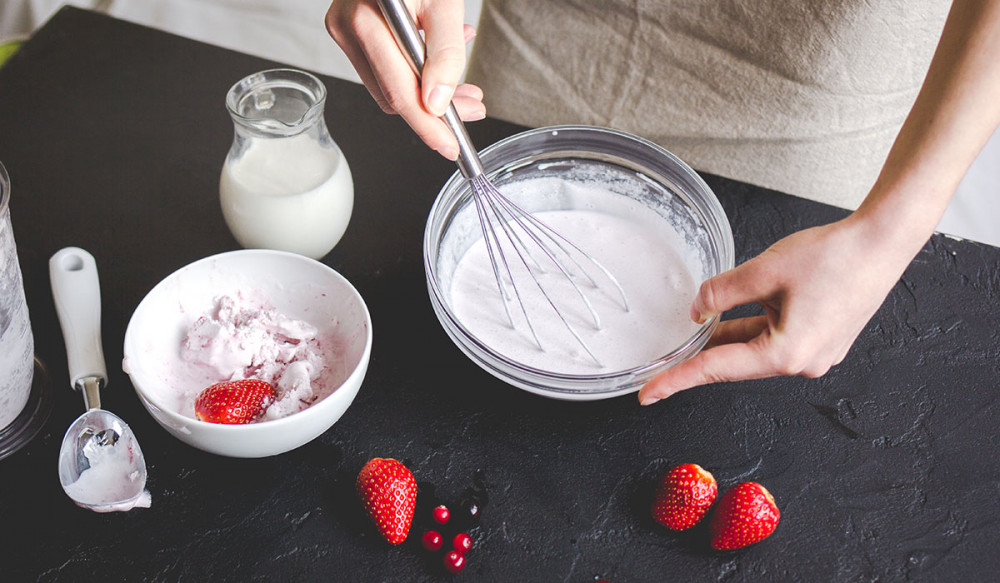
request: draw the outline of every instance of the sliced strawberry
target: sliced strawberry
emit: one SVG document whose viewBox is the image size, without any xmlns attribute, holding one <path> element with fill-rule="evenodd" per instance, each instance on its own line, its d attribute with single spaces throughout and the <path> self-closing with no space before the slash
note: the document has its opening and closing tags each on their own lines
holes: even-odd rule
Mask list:
<svg viewBox="0 0 1000 583">
<path fill-rule="evenodd" d="M 684 464 L 675 467 L 662 477 L 657 487 L 651 509 L 652 516 L 659 523 L 673 530 L 684 530 L 693 526 L 703 518 L 716 498 L 718 489 L 713 475 L 696 464 Z"/>
<path fill-rule="evenodd" d="M 274 400 L 276 392 L 269 383 L 254 379 L 218 383 L 207 388 L 195 400 L 195 413 L 197 418 L 203 421 L 222 424 L 246 424 L 257 420 Z"/>
<path fill-rule="evenodd" d="M 412 522 L 416 503 L 417 485 L 412 473 L 399 461 L 392 459 L 374 458 L 363 467 L 357 478 L 356 489 L 365 510 L 372 519 L 381 535 L 391 544 L 400 544 L 407 538 Z"/>
<path fill-rule="evenodd" d="M 760 541 L 769 536 L 775 529 L 780 518 L 780 512 L 772 495 L 760 484 L 753 482 L 743 482 L 726 492 L 721 499 L 710 520 L 711 544 L 715 550 L 725 550 L 738 549 Z"/>
</svg>

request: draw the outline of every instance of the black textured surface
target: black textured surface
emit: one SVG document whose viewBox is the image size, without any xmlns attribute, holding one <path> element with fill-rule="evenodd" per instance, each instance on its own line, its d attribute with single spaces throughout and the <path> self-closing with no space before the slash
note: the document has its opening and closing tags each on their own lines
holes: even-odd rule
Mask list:
<svg viewBox="0 0 1000 583">
<path fill-rule="evenodd" d="M 44 430 L 29 446 L 0 463 L 0 581 L 437 581 L 451 578 L 419 549 L 419 529 L 398 549 L 383 544 L 362 515 L 351 488 L 364 461 L 378 455 L 404 459 L 421 483 L 418 506 L 426 510 L 436 498 L 454 505 L 471 486 L 488 495 L 467 569 L 454 580 L 564 582 L 698 580 L 743 581 L 987 581 L 1000 572 L 1000 416 L 996 389 L 1000 359 L 1000 250 L 937 236 L 923 249 L 843 363 L 819 380 L 788 378 L 693 389 L 646 409 L 631 396 L 580 405 L 546 400 L 504 385 L 465 359 L 439 328 L 426 297 L 420 246 L 425 215 L 453 166 L 420 145 L 400 120 L 383 115 L 361 87 L 328 78 L 327 122 L 355 172 L 356 209 L 346 236 L 326 261 L 356 284 L 371 308 L 375 338 L 369 374 L 355 403 L 331 430 L 299 450 L 264 460 L 234 460 L 206 454 L 175 441 L 145 413 L 120 367 L 122 334 L 132 311 L 147 291 L 173 269 L 210 254 L 236 248 L 219 212 L 216 183 L 233 131 L 222 101 L 231 83 L 272 63 L 74 9 L 64 9 L 0 71 L 0 156 L 13 180 L 12 215 L 39 355 L 53 378 L 55 408 Z M 111 380 L 103 401 L 135 429 L 147 457 L 154 506 L 124 514 L 100 515 L 76 508 L 59 488 L 55 460 L 62 434 L 82 408 L 68 387 L 63 345 L 49 290 L 47 258 L 65 245 L 80 245 L 95 254 L 102 276 L 103 330 Z M 765 483 L 782 507 L 782 522 L 770 539 L 740 552 L 710 552 L 703 529 L 677 536 L 654 525 L 647 513 L 653 480 L 666 468 L 681 462 L 698 462 L 714 473 L 723 489 L 747 479 Z M 789 232 L 844 216 L 840 210 L 708 176 L 732 221 L 740 262 Z M 518 130 L 490 120 L 472 125 L 473 139 L 482 146 Z"/>
</svg>

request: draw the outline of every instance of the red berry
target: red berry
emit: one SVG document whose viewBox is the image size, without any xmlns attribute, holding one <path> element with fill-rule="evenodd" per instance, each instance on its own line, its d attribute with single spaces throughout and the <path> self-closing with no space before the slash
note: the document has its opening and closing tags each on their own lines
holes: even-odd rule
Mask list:
<svg viewBox="0 0 1000 583">
<path fill-rule="evenodd" d="M 200 393 L 195 402 L 195 415 L 199 420 L 221 424 L 245 424 L 253 422 L 260 417 L 275 398 L 275 391 L 269 383 L 255 379 L 223 382 L 210 386 Z"/>
<path fill-rule="evenodd" d="M 472 538 L 466 533 L 458 533 L 453 540 L 453 549 L 460 554 L 465 555 L 473 546 Z"/>
<path fill-rule="evenodd" d="M 465 557 L 461 554 L 453 550 L 445 554 L 443 561 L 445 568 L 449 573 L 456 574 L 460 572 L 465 566 Z"/>
<path fill-rule="evenodd" d="M 433 509 L 432 514 L 434 521 L 440 524 L 446 524 L 449 520 L 450 516 L 450 512 L 447 507 L 443 505 L 439 505 Z"/>
<path fill-rule="evenodd" d="M 436 531 L 431 530 L 426 532 L 422 537 L 421 541 L 424 548 L 429 551 L 434 552 L 440 550 L 443 544 L 443 538 L 441 534 Z"/>
<path fill-rule="evenodd" d="M 417 484 L 411 472 L 399 461 L 391 459 L 374 458 L 365 465 L 359 474 L 356 484 L 356 489 L 365 510 L 375 523 L 378 530 L 389 543 L 397 545 L 406 539 L 411 525 L 416 502 Z"/>
<path fill-rule="evenodd" d="M 659 523 L 673 530 L 684 530 L 692 527 L 703 518 L 716 498 L 718 489 L 714 476 L 696 464 L 683 464 L 672 469 L 661 479 L 657 487 L 651 509 L 652 516 Z"/>
<path fill-rule="evenodd" d="M 773 497 L 762 485 L 754 482 L 742 482 L 723 495 L 710 520 L 711 546 L 717 550 L 725 550 L 738 549 L 760 541 L 769 536 L 775 529 L 780 518 L 780 514 Z"/>
</svg>

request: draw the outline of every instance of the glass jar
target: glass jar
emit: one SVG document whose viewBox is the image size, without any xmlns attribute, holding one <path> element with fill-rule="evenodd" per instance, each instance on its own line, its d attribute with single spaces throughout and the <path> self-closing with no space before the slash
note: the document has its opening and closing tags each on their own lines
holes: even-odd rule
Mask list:
<svg viewBox="0 0 1000 583">
<path fill-rule="evenodd" d="M 5 168 L 0 163 L 0 430 L 11 426 L 25 408 L 31 391 L 34 367 L 33 338 L 12 229 L 9 210 L 10 184 Z"/>
<path fill-rule="evenodd" d="M 331 137 L 324 120 L 326 89 L 319 79 L 306 72 L 289 69 L 275 69 L 253 74 L 236 83 L 227 94 L 226 105 L 234 123 L 234 140 L 224 163 L 220 180 L 220 202 L 226 223 L 239 244 L 247 248 L 264 248 L 295 252 L 317 260 L 327 255 L 339 241 L 347 228 L 353 210 L 354 188 L 350 168 L 341 151 Z"/>
</svg>

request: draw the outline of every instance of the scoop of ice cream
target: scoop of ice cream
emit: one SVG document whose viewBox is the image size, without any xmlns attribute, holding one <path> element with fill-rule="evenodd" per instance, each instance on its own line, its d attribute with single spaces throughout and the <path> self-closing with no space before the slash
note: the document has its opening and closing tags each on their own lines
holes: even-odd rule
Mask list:
<svg viewBox="0 0 1000 583">
<path fill-rule="evenodd" d="M 283 417 L 305 408 L 318 398 L 312 387 L 326 366 L 315 327 L 304 321 L 287 317 L 272 306 L 227 295 L 216 299 L 214 309 L 194 322 L 182 342 L 181 359 L 204 369 L 207 375 L 220 381 L 232 381 L 246 379 L 257 379 L 270 383 L 276 390 L 276 399 L 264 415 L 266 419 Z"/>
<path fill-rule="evenodd" d="M 132 451 L 127 443 L 120 442 L 112 445 L 98 445 L 92 440 L 81 450 L 89 464 L 88 468 L 82 471 L 75 481 L 64 486 L 64 491 L 78 506 L 99 512 L 127 511 L 137 507 L 146 508 L 151 507 L 151 497 L 149 491 L 144 489 L 145 483 L 145 472 L 141 473 L 136 469 Z"/>
</svg>

